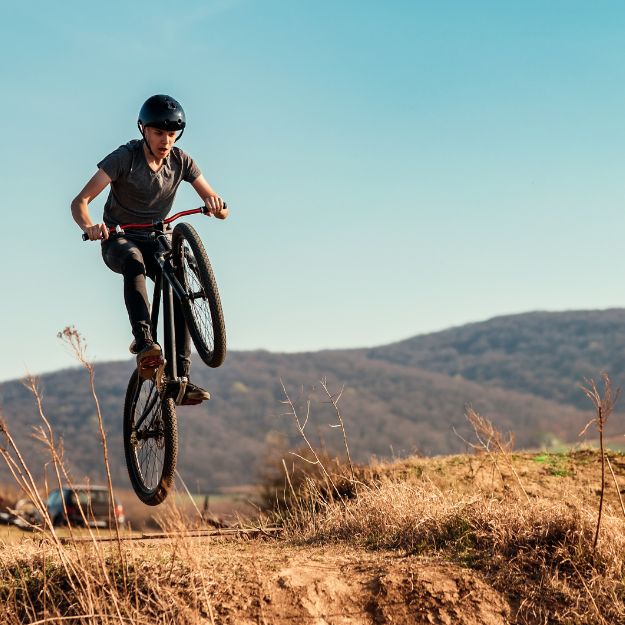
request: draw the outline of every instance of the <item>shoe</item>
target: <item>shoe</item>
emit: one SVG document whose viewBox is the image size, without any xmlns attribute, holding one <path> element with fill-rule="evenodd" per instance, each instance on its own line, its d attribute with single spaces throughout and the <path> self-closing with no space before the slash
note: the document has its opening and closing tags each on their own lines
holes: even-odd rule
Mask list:
<svg viewBox="0 0 625 625">
<path fill-rule="evenodd" d="M 182 405 L 194 405 L 210 399 L 210 393 L 204 389 L 188 381 L 183 398 L 181 402 Z"/>
<path fill-rule="evenodd" d="M 161 349 L 159 345 L 152 341 L 145 341 L 143 345 L 136 347 L 136 357 L 138 373 L 142 379 L 148 379 L 152 378 L 157 370 L 164 362 Z"/>
</svg>

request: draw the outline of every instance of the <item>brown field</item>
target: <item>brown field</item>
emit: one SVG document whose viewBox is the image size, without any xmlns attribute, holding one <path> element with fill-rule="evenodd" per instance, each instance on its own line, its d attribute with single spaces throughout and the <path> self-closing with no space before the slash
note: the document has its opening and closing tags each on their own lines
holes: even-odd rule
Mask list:
<svg viewBox="0 0 625 625">
<path fill-rule="evenodd" d="M 123 504 L 127 521 L 133 529 L 140 530 L 155 529 L 159 527 L 159 520 L 163 515 L 168 516 L 174 507 L 186 517 L 189 525 L 200 523 L 200 516 L 204 515 L 211 519 L 227 525 L 233 524 L 240 518 L 247 518 L 255 513 L 257 509 L 254 502 L 258 499 L 257 490 L 249 485 L 230 489 L 226 492 L 193 495 L 192 501 L 185 492 L 179 492 L 176 496 L 168 498 L 163 505 L 157 507 L 147 506 L 140 501 L 131 489 L 115 489 L 116 495 Z"/>
</svg>

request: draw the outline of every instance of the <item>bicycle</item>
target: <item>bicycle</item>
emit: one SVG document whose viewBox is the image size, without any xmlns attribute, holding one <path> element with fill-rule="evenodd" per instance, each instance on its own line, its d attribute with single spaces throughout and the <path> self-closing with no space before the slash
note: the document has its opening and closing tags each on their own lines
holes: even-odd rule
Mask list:
<svg viewBox="0 0 625 625">
<path fill-rule="evenodd" d="M 180 212 L 156 223 L 121 225 L 109 230 L 110 235 L 121 234 L 131 229 L 150 230 L 149 237 L 157 242 L 157 249 L 154 255 L 161 269 L 160 276 L 155 281 L 151 313 L 152 336 L 156 342 L 161 300 L 163 304 L 163 362 L 155 363 L 159 365 L 152 377 L 144 379 L 136 368 L 129 381 L 124 402 L 123 437 L 126 462 L 131 484 L 140 500 L 149 505 L 158 505 L 164 501 L 174 481 L 178 447 L 177 424 L 175 406 L 181 404 L 188 381 L 177 373 L 173 304 L 173 296 L 180 300 L 184 319 L 198 354 L 206 365 L 215 368 L 222 364 L 226 355 L 226 333 L 217 285 L 209 260 L 199 235 L 190 224 L 181 222 L 172 229 L 169 224 L 183 216 L 208 212 L 205 207 Z M 83 233 L 83 241 L 89 237 Z"/>
</svg>

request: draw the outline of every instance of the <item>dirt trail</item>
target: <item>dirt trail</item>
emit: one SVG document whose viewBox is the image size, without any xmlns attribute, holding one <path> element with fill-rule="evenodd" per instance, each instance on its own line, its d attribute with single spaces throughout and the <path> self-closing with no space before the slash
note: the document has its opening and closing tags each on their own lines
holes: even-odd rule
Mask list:
<svg viewBox="0 0 625 625">
<path fill-rule="evenodd" d="M 451 564 L 410 556 L 402 556 L 394 552 L 371 552 L 341 547 L 295 547 L 281 543 L 246 542 L 214 544 L 201 549 L 202 568 L 206 573 L 208 596 L 216 623 L 244 625 L 305 623 L 315 625 L 374 624 L 400 624 L 415 623 L 434 624 L 497 625 L 509 623 L 510 609 L 503 597 L 472 571 Z"/>
</svg>

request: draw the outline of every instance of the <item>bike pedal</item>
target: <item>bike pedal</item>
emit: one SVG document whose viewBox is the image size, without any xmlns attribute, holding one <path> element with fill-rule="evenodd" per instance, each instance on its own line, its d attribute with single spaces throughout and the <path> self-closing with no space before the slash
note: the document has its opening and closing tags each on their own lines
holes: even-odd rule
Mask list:
<svg viewBox="0 0 625 625">
<path fill-rule="evenodd" d="M 142 378 L 147 379 L 151 378 L 156 372 L 164 363 L 163 357 L 158 355 L 156 356 L 149 356 L 142 359 L 139 365 L 139 373 Z"/>
<path fill-rule="evenodd" d="M 163 364 L 163 358 L 159 356 L 152 357 L 147 357 L 141 360 L 141 368 L 157 368 Z"/>
</svg>

